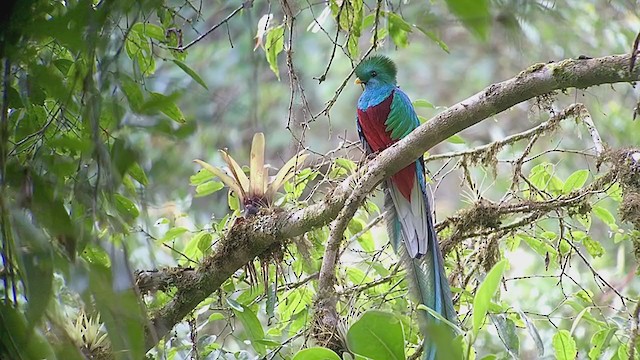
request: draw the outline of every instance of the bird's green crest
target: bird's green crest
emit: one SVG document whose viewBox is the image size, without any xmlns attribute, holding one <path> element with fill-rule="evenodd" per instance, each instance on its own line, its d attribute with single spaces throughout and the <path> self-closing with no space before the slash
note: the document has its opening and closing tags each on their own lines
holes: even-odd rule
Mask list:
<svg viewBox="0 0 640 360">
<path fill-rule="evenodd" d="M 377 78 L 381 82 L 396 84 L 396 79 L 397 69 L 392 60 L 385 56 L 381 55 L 374 55 L 364 60 L 356 67 L 355 74 L 362 82 L 366 83 L 372 78 Z"/>
</svg>

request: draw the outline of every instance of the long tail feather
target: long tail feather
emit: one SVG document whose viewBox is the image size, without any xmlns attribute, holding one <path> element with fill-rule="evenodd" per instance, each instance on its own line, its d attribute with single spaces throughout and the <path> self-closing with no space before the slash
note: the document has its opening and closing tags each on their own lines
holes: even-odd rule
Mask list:
<svg viewBox="0 0 640 360">
<path fill-rule="evenodd" d="M 385 207 L 389 216 L 387 223 L 388 231 L 393 248 L 399 255 L 406 270 L 411 292 L 417 301 L 432 309 L 453 323 L 457 323 L 457 315 L 454 309 L 450 288 L 444 269 L 443 258 L 438 243 L 431 215 L 427 196 L 424 175 L 420 174 L 422 170 L 422 164 L 417 162 L 417 180 L 415 187 L 420 191 L 412 193 L 411 202 L 402 197 L 391 180 L 387 181 L 385 185 Z M 446 358 L 445 350 L 436 351 L 436 347 L 429 335 L 429 329 L 431 325 L 439 323 L 439 321 L 421 310 L 421 320 L 420 327 L 425 336 L 425 346 L 424 351 L 425 359 Z M 419 247 L 423 251 L 416 251 Z"/>
</svg>

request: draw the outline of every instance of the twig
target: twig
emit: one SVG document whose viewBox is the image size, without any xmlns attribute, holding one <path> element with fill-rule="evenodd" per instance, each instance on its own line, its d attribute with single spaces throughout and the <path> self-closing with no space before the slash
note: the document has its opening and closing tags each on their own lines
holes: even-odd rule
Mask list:
<svg viewBox="0 0 640 360">
<path fill-rule="evenodd" d="M 226 23 L 238 13 L 242 10 L 252 8 L 254 0 L 245 0 L 242 4 L 221 21 L 199 36 L 186 45 L 184 46 L 172 47 L 168 47 L 169 49 L 178 51 L 182 52 L 186 50 L 195 44 L 214 31 L 222 25 Z"/>
<path fill-rule="evenodd" d="M 324 109 L 317 114 L 311 118 L 315 119 L 323 115 L 328 116 L 330 110 L 333 106 L 337 100 L 337 99 L 355 72 L 356 66 L 355 66 L 348 75 L 343 81 L 336 91 L 333 97 L 327 103 Z M 378 0 L 377 4 L 375 20 L 374 25 L 374 36 L 372 44 L 363 56 L 361 60 L 358 64 L 364 60 L 373 50 L 377 49 L 377 43 L 380 9 L 382 5 L 382 0 Z"/>
<path fill-rule="evenodd" d="M 344 7 L 348 3 L 347 1 L 343 1 L 339 9 L 336 17 L 337 23 L 335 37 L 333 41 L 333 46 L 330 58 L 325 70 L 322 75 L 314 79 L 318 80 L 319 84 L 326 80 L 326 76 L 327 76 L 335 56 L 336 50 L 339 45 L 337 43 L 340 30 L 339 20 Z"/>
<path fill-rule="evenodd" d="M 569 106 L 559 113 L 553 116 L 548 120 L 532 128 L 522 132 L 508 136 L 506 138 L 484 145 L 467 150 L 434 155 L 428 157 L 424 159 L 425 162 L 429 162 L 449 158 L 467 156 L 476 157 L 489 150 L 497 152 L 496 150 L 524 139 L 530 138 L 533 134 L 539 134 L 552 129 L 556 127 L 560 121 L 573 116 L 578 116 L 584 107 L 582 104 L 577 103 Z"/>
</svg>

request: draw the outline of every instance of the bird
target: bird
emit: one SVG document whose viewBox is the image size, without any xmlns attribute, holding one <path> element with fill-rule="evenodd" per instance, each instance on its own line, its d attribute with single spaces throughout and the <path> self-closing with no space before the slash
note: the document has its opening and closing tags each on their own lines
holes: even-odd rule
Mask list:
<svg viewBox="0 0 640 360">
<path fill-rule="evenodd" d="M 406 270 L 411 290 L 418 301 L 435 311 L 453 323 L 457 323 L 457 315 L 453 306 L 450 286 L 444 268 L 444 260 L 438 243 L 428 198 L 423 156 L 394 174 L 383 183 L 387 216 L 387 230 L 392 247 L 399 256 Z M 383 55 L 373 55 L 363 60 L 355 69 L 356 83 L 362 85 L 364 89 L 357 102 L 357 131 L 366 153 L 375 154 L 387 148 L 406 136 L 421 124 L 409 98 L 396 83 L 397 67 L 391 59 Z M 444 349 L 438 353 L 435 343 L 425 333 L 424 359 L 442 358 Z M 428 324 L 439 323 L 437 319 L 424 312 L 421 330 L 428 333 Z"/>
</svg>

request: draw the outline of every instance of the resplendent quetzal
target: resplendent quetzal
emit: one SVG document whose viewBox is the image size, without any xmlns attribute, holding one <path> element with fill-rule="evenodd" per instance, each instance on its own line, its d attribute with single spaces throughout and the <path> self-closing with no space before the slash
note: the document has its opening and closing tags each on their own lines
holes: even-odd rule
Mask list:
<svg viewBox="0 0 640 360">
<path fill-rule="evenodd" d="M 453 307 L 450 287 L 443 266 L 443 259 L 436 236 L 429 203 L 425 178 L 423 158 L 421 157 L 397 173 L 384 182 L 385 206 L 389 215 L 387 226 L 390 240 L 394 249 L 401 257 L 405 265 L 413 293 L 417 296 L 419 301 L 454 323 L 457 323 L 457 316 Z M 368 153 L 381 151 L 406 136 L 420 124 L 417 115 L 409 98 L 396 84 L 396 65 L 386 56 L 375 55 L 361 62 L 355 70 L 357 84 L 364 84 L 364 90 L 357 103 L 357 128 L 362 143 Z M 429 335 L 425 333 L 425 359 L 436 359 L 436 348 L 430 340 Z M 447 349 L 438 349 L 438 358 L 446 357 Z M 430 323 L 438 322 L 431 316 L 425 315 Z"/>
</svg>

